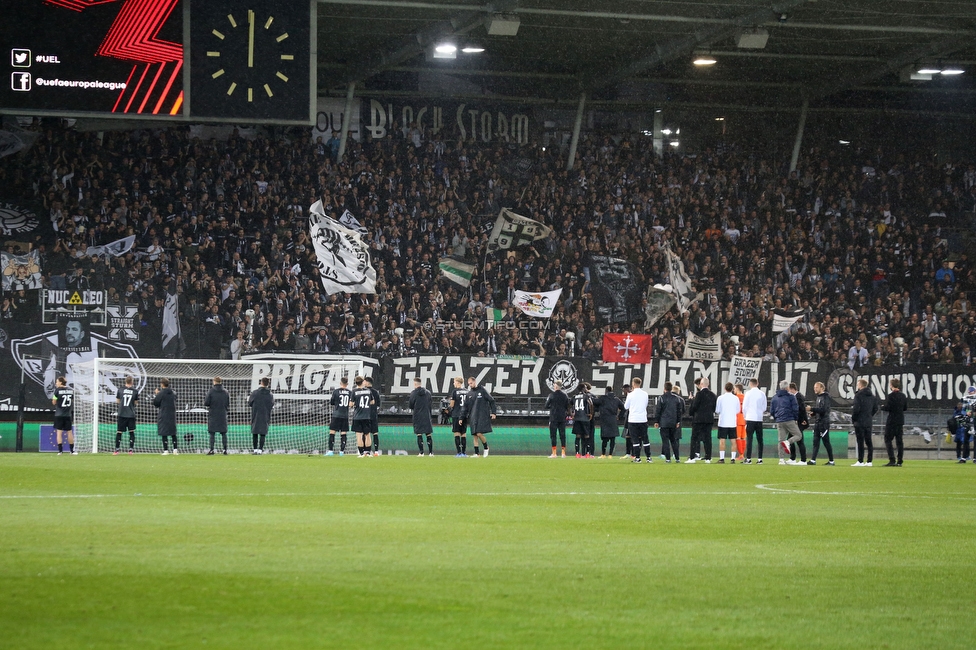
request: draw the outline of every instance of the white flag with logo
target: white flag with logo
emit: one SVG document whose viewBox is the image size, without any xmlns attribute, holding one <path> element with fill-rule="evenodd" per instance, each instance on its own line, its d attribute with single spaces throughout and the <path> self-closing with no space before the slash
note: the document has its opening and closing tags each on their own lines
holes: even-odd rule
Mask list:
<svg viewBox="0 0 976 650">
<path fill-rule="evenodd" d="M 549 292 L 529 292 L 517 290 L 514 293 L 514 306 L 527 315 L 539 318 L 549 318 L 554 311 L 562 291 L 560 288 Z"/>
<path fill-rule="evenodd" d="M 135 241 L 135 236 L 131 235 L 122 239 L 111 242 L 103 246 L 90 246 L 86 249 L 86 253 L 89 257 L 97 255 L 101 256 L 108 255 L 115 257 L 121 256 L 131 250 Z"/>
<path fill-rule="evenodd" d="M 804 312 L 789 312 L 782 310 L 774 310 L 773 315 L 773 324 L 772 329 L 773 333 L 777 333 L 787 331 L 796 323 L 804 317 Z"/>
<path fill-rule="evenodd" d="M 683 359 L 690 359 L 710 361 L 716 361 L 721 360 L 721 333 L 717 333 L 709 337 L 698 336 L 688 329 L 686 332 L 686 340 Z"/>
<path fill-rule="evenodd" d="M 372 265 L 370 251 L 358 233 L 343 226 L 326 215 L 320 199 L 310 207 L 309 231 L 317 258 L 317 266 L 326 294 L 332 294 L 341 292 L 374 294 L 377 279 L 376 272 Z"/>
<path fill-rule="evenodd" d="M 502 208 L 491 232 L 488 243 L 488 252 L 490 253 L 500 249 L 505 250 L 529 244 L 535 241 L 549 236 L 551 229 L 543 224 L 526 217 L 517 214 L 505 208 Z"/>
<path fill-rule="evenodd" d="M 667 243 L 662 243 L 665 252 L 669 270 L 670 285 L 675 296 L 680 310 L 684 312 L 688 311 L 690 307 L 698 298 L 690 277 L 686 273 L 683 262 L 670 248 Z"/>
<path fill-rule="evenodd" d="M 358 233 L 364 237 L 368 235 L 368 231 L 354 216 L 349 210 L 345 210 L 338 220 L 343 226 Z"/>
</svg>

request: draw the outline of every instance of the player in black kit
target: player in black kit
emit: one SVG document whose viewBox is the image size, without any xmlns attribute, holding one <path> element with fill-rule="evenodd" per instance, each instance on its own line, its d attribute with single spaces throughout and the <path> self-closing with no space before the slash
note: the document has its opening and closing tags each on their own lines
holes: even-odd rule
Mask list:
<svg viewBox="0 0 976 650">
<path fill-rule="evenodd" d="M 462 377 L 455 377 L 453 381 L 454 388 L 450 395 L 450 414 L 452 421 L 452 428 L 454 435 L 456 450 L 456 457 L 462 458 L 467 457 L 466 429 L 467 425 L 465 421 L 462 417 L 462 411 L 469 391 L 463 387 L 464 382 Z"/>
<path fill-rule="evenodd" d="M 66 432 L 69 445 L 69 451 L 71 455 L 77 455 L 74 449 L 74 439 L 72 419 L 73 411 L 73 390 L 68 388 L 65 377 L 61 376 L 57 378 L 52 401 L 55 407 L 54 426 L 57 438 L 58 456 L 63 454 L 63 437 Z"/>
<path fill-rule="evenodd" d="M 340 433 L 340 446 L 339 455 L 343 457 L 347 442 L 347 434 L 349 430 L 349 407 L 353 392 L 348 389 L 348 377 L 342 377 L 340 381 L 340 387 L 332 392 L 331 398 L 332 416 L 329 428 L 328 447 L 326 456 L 334 456 L 334 446 L 336 433 Z"/>
<path fill-rule="evenodd" d="M 122 436 L 126 430 L 129 434 L 129 455 L 134 453 L 136 422 L 135 406 L 139 400 L 139 392 L 134 386 L 134 379 L 128 375 L 125 379 L 125 386 L 117 392 L 118 414 L 117 418 L 118 422 L 114 455 L 119 455 Z"/>
<path fill-rule="evenodd" d="M 356 387 L 352 394 L 353 415 L 352 420 L 352 429 L 356 434 L 359 457 L 370 457 L 371 439 L 371 429 L 370 406 L 373 400 L 372 391 L 364 385 L 363 377 L 357 376 L 354 381 Z"/>
</svg>

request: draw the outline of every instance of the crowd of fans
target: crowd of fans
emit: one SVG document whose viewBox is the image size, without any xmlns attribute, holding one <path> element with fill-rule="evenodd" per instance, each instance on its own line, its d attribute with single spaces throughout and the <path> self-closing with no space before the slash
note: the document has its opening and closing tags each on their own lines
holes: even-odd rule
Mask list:
<svg viewBox="0 0 976 650">
<path fill-rule="evenodd" d="M 647 285 L 669 281 L 660 242 L 667 241 L 681 258 L 701 297 L 687 314 L 673 309 L 650 328 L 657 358 L 681 358 L 687 329 L 702 335 L 722 332 L 723 352 L 790 360 L 824 360 L 849 365 L 924 362 L 969 362 L 976 335 L 976 309 L 971 302 L 976 270 L 959 243 L 969 230 L 976 199 L 976 167 L 943 162 L 929 152 L 896 156 L 884 150 L 809 150 L 794 174 L 757 152 L 727 144 L 691 155 L 675 149 L 656 157 L 650 137 L 585 134 L 572 171 L 558 151 L 499 143 L 461 142 L 404 128 L 379 141 L 350 142 L 343 160 L 336 160 L 338 137 L 312 143 L 307 130 L 222 140 L 193 138 L 186 127 L 87 134 L 44 121 L 33 125 L 39 136 L 31 149 L 0 160 L 3 199 L 38 200 L 55 231 L 55 240 L 38 239 L 45 287 L 105 289 L 111 301 L 137 304 L 146 340 L 155 340 L 171 276 L 177 279 L 186 356 L 236 357 L 250 350 L 379 354 L 581 355 L 599 361 L 603 332 L 645 332 L 645 322 L 603 324 L 597 318 L 590 287 L 588 257 L 596 253 L 627 259 L 640 269 Z M 376 294 L 324 294 L 307 230 L 308 206 L 319 198 L 335 218 L 348 209 L 365 228 L 378 278 Z M 502 206 L 552 226 L 551 237 L 511 251 L 485 254 L 488 232 Z M 514 289 L 547 290 L 562 288 L 560 303 L 545 330 L 509 306 Z M 451 255 L 478 268 L 468 289 L 440 277 L 438 260 Z M 85 250 L 134 234 L 136 247 L 124 256 L 89 256 Z M 777 338 L 770 329 L 776 308 L 805 313 L 795 330 Z M 487 309 L 504 309 L 504 318 L 487 328 Z"/>
</svg>

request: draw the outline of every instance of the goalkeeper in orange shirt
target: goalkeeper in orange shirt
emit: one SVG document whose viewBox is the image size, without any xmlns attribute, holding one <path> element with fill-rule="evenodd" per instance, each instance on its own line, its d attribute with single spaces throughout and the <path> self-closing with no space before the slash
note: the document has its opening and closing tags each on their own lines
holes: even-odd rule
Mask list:
<svg viewBox="0 0 976 650">
<path fill-rule="evenodd" d="M 744 385 L 737 383 L 734 387 L 734 394 L 738 397 L 740 404 L 740 411 L 737 416 L 736 437 L 736 449 L 740 458 L 745 459 L 746 443 L 746 422 L 744 413 L 742 408 L 744 400 Z M 735 463 L 735 457 L 733 456 L 731 463 Z"/>
</svg>

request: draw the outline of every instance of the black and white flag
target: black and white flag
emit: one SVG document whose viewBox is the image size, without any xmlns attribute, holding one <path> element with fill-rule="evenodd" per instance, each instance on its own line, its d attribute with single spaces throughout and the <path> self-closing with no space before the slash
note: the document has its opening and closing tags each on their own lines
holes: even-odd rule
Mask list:
<svg viewBox="0 0 976 650">
<path fill-rule="evenodd" d="M 708 337 L 699 336 L 695 334 L 690 330 L 686 330 L 686 341 L 684 351 L 684 359 L 693 359 L 707 361 L 717 361 L 721 360 L 721 332 Z"/>
<path fill-rule="evenodd" d="M 773 318 L 772 333 L 778 333 L 783 332 L 788 330 L 805 316 L 803 311 L 789 311 L 777 309 L 773 311 Z"/>
<path fill-rule="evenodd" d="M 500 250 L 505 250 L 529 244 L 535 241 L 549 236 L 551 229 L 543 224 L 526 217 L 517 214 L 505 208 L 502 208 L 491 232 L 488 243 L 488 253 Z"/>
<path fill-rule="evenodd" d="M 684 267 L 682 260 L 674 253 L 666 242 L 662 242 L 662 246 L 664 250 L 669 270 L 669 280 L 679 308 L 683 312 L 687 312 L 692 304 L 698 299 L 694 286 Z"/>
<path fill-rule="evenodd" d="M 317 258 L 317 267 L 325 292 L 329 295 L 341 292 L 374 294 L 377 278 L 376 272 L 372 265 L 369 247 L 362 240 L 360 234 L 344 226 L 327 216 L 320 200 L 310 206 L 309 231 Z"/>
<path fill-rule="evenodd" d="M 644 309 L 646 318 L 645 325 L 645 329 L 649 329 L 666 313 L 676 304 L 676 298 L 674 297 L 671 285 L 654 285 L 649 287 L 646 296 L 646 304 Z"/>
<path fill-rule="evenodd" d="M 135 240 L 135 234 L 130 236 L 111 242 L 103 246 L 89 246 L 86 250 L 86 255 L 90 257 L 97 255 L 109 255 L 116 257 L 123 255 L 133 248 Z"/>
<path fill-rule="evenodd" d="M 179 316 L 178 297 L 176 279 L 172 278 L 167 289 L 163 311 L 161 344 L 164 352 L 169 345 L 175 341 L 178 347 L 181 337 L 181 328 Z"/>
<path fill-rule="evenodd" d="M 590 269 L 591 289 L 598 319 L 602 324 L 623 322 L 628 323 L 639 321 L 646 317 L 642 304 L 643 293 L 642 288 L 643 282 L 639 270 L 631 263 L 626 260 L 604 256 L 596 255 L 590 257 Z"/>
</svg>

